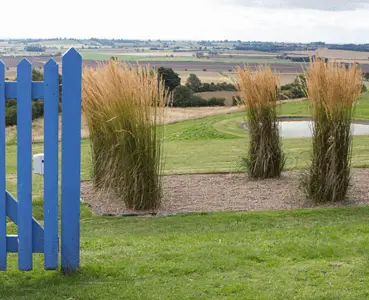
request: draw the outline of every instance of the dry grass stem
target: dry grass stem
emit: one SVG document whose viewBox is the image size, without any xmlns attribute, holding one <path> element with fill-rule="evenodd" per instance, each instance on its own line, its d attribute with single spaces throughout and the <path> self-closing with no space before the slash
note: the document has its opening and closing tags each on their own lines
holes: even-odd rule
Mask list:
<svg viewBox="0 0 369 300">
<path fill-rule="evenodd" d="M 88 125 L 92 150 L 92 173 L 95 187 L 114 191 L 125 203 L 127 207 L 137 210 L 156 209 L 160 204 L 162 191 L 161 184 L 162 164 L 162 143 L 163 117 L 166 95 L 164 85 L 158 82 L 157 73 L 148 67 L 134 66 L 124 63 L 110 61 L 108 64 L 101 64 L 95 69 L 85 68 L 83 74 L 83 112 Z"/>
<path fill-rule="evenodd" d="M 251 178 L 268 178 L 279 177 L 284 167 L 285 160 L 281 145 L 281 141 L 279 135 L 279 127 L 276 109 L 278 98 L 278 89 L 279 81 L 277 76 L 275 76 L 269 66 L 262 66 L 253 72 L 249 67 L 237 68 L 238 87 L 241 97 L 241 104 L 246 105 L 246 114 L 250 138 L 250 142 L 248 154 L 243 160 L 243 165 L 246 167 Z"/>
<path fill-rule="evenodd" d="M 312 158 L 311 165 L 308 173 L 303 180 L 303 185 L 308 196 L 310 198 L 317 203 L 343 201 L 346 196 L 350 181 L 350 174 L 352 143 L 352 139 L 351 124 L 356 103 L 361 91 L 362 85 L 362 76 L 360 71 L 356 64 L 348 68 L 343 64 L 332 62 L 327 63 L 321 60 L 317 59 L 310 64 L 310 68 L 306 75 L 307 93 L 311 104 L 311 108 L 313 119 Z"/>
</svg>

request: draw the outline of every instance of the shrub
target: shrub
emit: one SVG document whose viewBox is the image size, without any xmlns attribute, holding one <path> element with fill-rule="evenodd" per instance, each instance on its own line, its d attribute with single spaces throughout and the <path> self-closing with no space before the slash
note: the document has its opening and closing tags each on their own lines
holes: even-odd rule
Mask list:
<svg viewBox="0 0 369 300">
<path fill-rule="evenodd" d="M 171 105 L 174 107 L 187 107 L 191 106 L 191 99 L 193 96 L 193 91 L 189 88 L 186 86 L 179 86 L 175 88 L 173 92 L 173 99 Z"/>
<path fill-rule="evenodd" d="M 44 102 L 42 100 L 38 100 L 33 102 L 32 103 L 32 118 L 33 120 L 38 118 L 43 117 L 44 113 Z"/>
<path fill-rule="evenodd" d="M 241 97 L 239 96 L 232 96 L 232 106 L 235 106 L 241 103 L 242 103 Z"/>
<path fill-rule="evenodd" d="M 191 73 L 188 78 L 186 82 L 186 86 L 192 90 L 192 91 L 197 92 L 199 91 L 202 85 L 202 83 L 200 79 L 198 78 L 196 74 Z"/>
<path fill-rule="evenodd" d="M 306 97 L 306 79 L 304 75 L 298 75 L 294 82 L 292 83 L 281 86 L 279 99 L 293 99 L 302 98 Z"/>
<path fill-rule="evenodd" d="M 83 111 L 86 118 L 90 133 L 93 166 L 92 175 L 95 188 L 111 189 L 123 200 L 128 208 L 138 210 L 145 210 L 158 208 L 161 202 L 162 192 L 161 178 L 162 170 L 162 124 L 166 93 L 163 81 L 158 82 L 156 73 L 148 67 L 137 66 L 137 69 L 125 63 L 111 61 L 107 64 L 100 64 L 96 70 L 85 68 L 83 74 Z"/>
<path fill-rule="evenodd" d="M 365 84 L 362 85 L 361 93 L 366 93 L 368 90 Z"/>
<path fill-rule="evenodd" d="M 224 106 L 225 104 L 225 99 L 223 98 L 218 98 L 214 97 L 208 100 L 206 100 L 198 96 L 194 95 L 192 90 L 189 87 L 185 86 L 178 86 L 173 92 L 173 100 L 171 104 L 174 107 L 194 107 L 217 106 Z"/>
<path fill-rule="evenodd" d="M 260 67 L 253 73 L 251 69 L 247 67 L 237 69 L 237 75 L 239 91 L 242 98 L 242 104 L 245 104 L 250 140 L 249 150 L 247 156 L 242 159 L 242 163 L 246 167 L 251 178 L 266 178 L 279 177 L 283 169 L 285 161 L 284 155 L 281 146 L 281 141 L 279 135 L 279 127 L 277 117 L 276 106 L 278 98 L 278 90 L 276 86 L 278 82 L 278 78 L 273 73 L 269 66 Z"/>
<path fill-rule="evenodd" d="M 13 126 L 17 124 L 17 107 L 15 106 L 11 106 L 6 108 L 6 117 L 5 115 L 6 126 Z"/>
<path fill-rule="evenodd" d="M 351 124 L 353 111 L 362 87 L 362 77 L 357 65 L 353 65 L 348 68 L 343 64 L 329 62 L 328 64 L 318 59 L 310 64 L 310 68 L 306 78 L 308 97 L 311 103 L 313 120 L 312 159 L 309 171 L 304 177 L 302 183 L 308 197 L 317 203 L 326 202 L 334 202 L 344 200 L 346 196 L 350 180 L 350 172 L 352 141 Z"/>
<path fill-rule="evenodd" d="M 13 106 L 16 106 L 17 104 L 17 100 L 15 99 L 8 99 L 5 104 L 6 108 Z"/>
<path fill-rule="evenodd" d="M 190 100 L 190 104 L 189 107 L 204 107 L 209 106 L 208 103 L 208 101 L 198 96 L 192 96 Z"/>
<path fill-rule="evenodd" d="M 207 105 L 210 106 L 225 106 L 225 98 L 221 98 L 213 97 L 207 100 Z"/>
</svg>

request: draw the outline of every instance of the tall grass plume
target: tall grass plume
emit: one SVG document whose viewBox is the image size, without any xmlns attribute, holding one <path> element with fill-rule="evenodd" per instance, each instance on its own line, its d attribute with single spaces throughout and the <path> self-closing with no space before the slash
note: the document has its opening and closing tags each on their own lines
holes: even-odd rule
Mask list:
<svg viewBox="0 0 369 300">
<path fill-rule="evenodd" d="M 241 97 L 241 104 L 244 104 L 246 108 L 247 125 L 249 133 L 249 147 L 247 156 L 242 159 L 244 165 L 248 171 L 250 178 L 261 179 L 279 177 L 283 169 L 285 163 L 285 159 L 281 144 L 279 133 L 279 127 L 276 108 L 277 108 L 279 78 L 275 76 L 269 66 L 261 66 L 256 71 L 252 71 L 249 67 L 239 68 L 237 70 L 238 89 Z"/>
<path fill-rule="evenodd" d="M 303 179 L 303 185 L 308 197 L 317 203 L 334 202 L 345 200 L 350 181 L 350 175 L 352 144 L 352 136 L 351 125 L 355 106 L 362 87 L 362 76 L 360 71 L 356 64 L 348 68 L 343 64 L 335 62 L 327 62 L 317 59 L 310 63 L 310 67 L 306 75 L 307 92 L 311 107 L 313 122 L 312 153 L 312 158 L 311 165 L 308 172 Z"/>
<path fill-rule="evenodd" d="M 158 81 L 157 73 L 148 67 L 134 66 L 124 63 L 111 61 L 107 64 L 100 64 L 96 69 L 85 68 L 83 72 L 83 111 L 89 128 L 92 158 L 92 175 L 95 188 L 113 191 L 130 209 L 139 210 L 149 210 L 158 208 L 161 202 L 162 192 L 161 176 L 162 172 L 162 145 L 163 115 L 166 97 L 165 86 Z"/>
</svg>

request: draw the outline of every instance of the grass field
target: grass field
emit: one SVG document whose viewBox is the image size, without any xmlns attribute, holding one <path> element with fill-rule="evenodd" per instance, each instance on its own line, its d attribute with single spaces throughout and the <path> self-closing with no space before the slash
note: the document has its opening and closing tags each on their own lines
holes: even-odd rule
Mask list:
<svg viewBox="0 0 369 300">
<path fill-rule="evenodd" d="M 273 58 L 272 59 L 268 58 L 264 59 L 254 58 L 247 58 L 231 57 L 233 58 L 226 57 L 216 58 L 212 57 L 208 58 L 199 58 L 184 56 L 175 56 L 175 52 L 173 57 L 166 57 L 163 53 L 163 56 L 150 56 L 149 51 L 145 57 L 142 53 L 139 55 L 125 55 L 118 52 L 116 53 L 113 52 L 109 53 L 89 52 L 85 52 L 81 51 L 80 53 L 84 59 L 94 60 L 98 61 L 107 60 L 114 56 L 116 56 L 120 60 L 137 62 L 135 61 L 171 61 L 194 62 L 219 62 L 242 63 L 250 63 L 261 64 L 265 63 L 272 64 L 301 64 L 299 63 L 295 63 L 288 60 L 285 60 Z"/>
<path fill-rule="evenodd" d="M 42 256 L 35 255 L 35 271 L 24 273 L 16 271 L 16 255 L 9 255 L 9 271 L 0 275 L 0 299 L 365 299 L 369 297 L 369 277 L 367 253 L 369 228 L 368 223 L 369 208 L 365 207 L 253 213 L 218 213 L 207 215 L 198 215 L 148 218 L 93 217 L 88 208 L 82 205 L 81 224 L 81 243 L 82 267 L 80 272 L 70 276 L 64 276 L 57 272 L 42 272 Z M 167 125 L 165 135 L 165 172 L 169 174 L 224 171 L 237 171 L 237 164 L 247 145 L 247 133 L 238 126 L 245 113 L 239 112 Z M 287 156 L 287 168 L 304 168 L 308 164 L 310 139 L 284 139 L 283 143 Z M 353 166 L 369 166 L 369 135 L 354 139 Z M 16 187 L 16 145 L 7 145 L 7 188 L 14 194 Z M 308 103 L 304 101 L 284 104 L 279 107 L 279 115 L 309 116 Z M 34 176 L 34 214 L 39 220 L 43 218 L 42 178 Z M 88 179 L 90 172 L 89 149 L 88 138 L 82 141 L 82 179 Z M 369 119 L 369 94 L 360 99 L 355 118 Z M 33 145 L 34 153 L 43 152 L 43 143 Z M 9 233 L 15 232 L 15 227 L 9 223 L 8 228 Z"/>
</svg>

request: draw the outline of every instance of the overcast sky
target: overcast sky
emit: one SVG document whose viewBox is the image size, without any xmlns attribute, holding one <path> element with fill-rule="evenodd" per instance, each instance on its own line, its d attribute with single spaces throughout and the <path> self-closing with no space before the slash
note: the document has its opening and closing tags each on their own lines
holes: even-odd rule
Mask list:
<svg viewBox="0 0 369 300">
<path fill-rule="evenodd" d="M 301 42 L 319 41 L 341 43 L 369 43 L 369 9 L 368 0 L 102 0 L 63 0 L 58 2 L 47 0 L 1 0 L 0 38 L 13 38 L 26 37 L 33 38 L 66 37 L 84 38 L 95 37 L 145 39 L 238 40 Z"/>
</svg>

